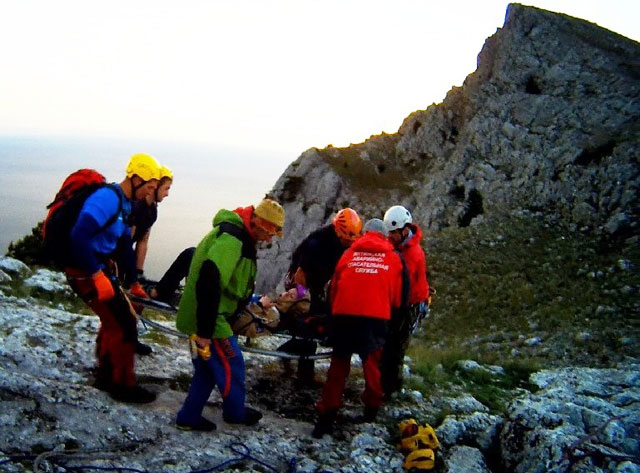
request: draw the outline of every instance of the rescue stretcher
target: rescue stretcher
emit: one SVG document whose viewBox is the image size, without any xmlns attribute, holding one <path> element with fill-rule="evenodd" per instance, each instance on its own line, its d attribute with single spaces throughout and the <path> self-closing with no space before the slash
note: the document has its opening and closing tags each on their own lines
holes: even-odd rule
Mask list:
<svg viewBox="0 0 640 473">
<path fill-rule="evenodd" d="M 291 360 L 308 360 L 312 361 L 331 358 L 332 350 L 323 351 L 311 354 L 302 354 L 285 351 L 260 348 L 251 346 L 252 341 L 256 338 L 267 336 L 274 336 L 291 341 L 295 340 L 323 345 L 326 339 L 317 329 L 322 325 L 321 318 L 313 318 L 309 316 L 304 316 L 304 307 L 308 308 L 308 300 L 291 300 L 290 304 L 276 303 L 272 309 L 265 310 L 259 303 L 249 303 L 244 310 L 230 321 L 235 334 L 245 337 L 246 342 L 239 347 L 245 352 Z M 149 298 L 142 298 L 128 293 L 127 296 L 133 305 L 137 305 L 162 313 L 171 317 L 175 317 L 178 308 L 170 304 Z M 181 332 L 169 328 L 142 315 L 138 315 L 141 321 L 145 326 L 187 340 L 189 336 Z M 278 310 L 278 305 L 281 309 L 287 306 L 285 311 Z"/>
</svg>

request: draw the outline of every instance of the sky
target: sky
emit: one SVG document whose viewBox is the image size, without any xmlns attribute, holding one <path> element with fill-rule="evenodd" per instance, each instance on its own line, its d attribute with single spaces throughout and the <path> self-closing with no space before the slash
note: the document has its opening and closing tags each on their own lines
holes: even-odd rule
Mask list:
<svg viewBox="0 0 640 473">
<path fill-rule="evenodd" d="M 476 67 L 477 56 L 487 38 L 503 25 L 507 1 L 335 0 L 232 0 L 138 1 L 0 0 L 0 135 L 62 135 L 158 139 L 278 153 L 288 163 L 309 147 L 344 146 L 366 140 L 370 135 L 395 132 L 409 113 L 441 102 L 452 86 L 459 86 Z M 586 19 L 638 41 L 640 37 L 640 3 L 636 0 L 570 0 L 538 1 L 528 4 Z"/>
</svg>

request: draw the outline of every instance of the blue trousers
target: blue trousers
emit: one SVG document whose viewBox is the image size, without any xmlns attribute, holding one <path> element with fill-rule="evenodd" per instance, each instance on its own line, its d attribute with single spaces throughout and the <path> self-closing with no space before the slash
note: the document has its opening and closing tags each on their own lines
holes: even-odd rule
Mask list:
<svg viewBox="0 0 640 473">
<path fill-rule="evenodd" d="M 204 360 L 200 357 L 192 358 L 194 373 L 187 397 L 177 416 L 177 422 L 181 424 L 194 424 L 201 418 L 204 407 L 214 387 L 217 386 L 223 399 L 223 414 L 225 421 L 242 422 L 245 417 L 245 367 L 243 357 L 235 336 L 225 339 L 213 339 L 211 345 L 211 355 L 208 360 Z"/>
</svg>

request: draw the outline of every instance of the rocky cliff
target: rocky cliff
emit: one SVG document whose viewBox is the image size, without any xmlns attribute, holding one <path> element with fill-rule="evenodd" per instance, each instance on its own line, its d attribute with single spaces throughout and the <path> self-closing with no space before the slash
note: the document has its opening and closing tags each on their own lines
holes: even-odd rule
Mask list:
<svg viewBox="0 0 640 473">
<path fill-rule="evenodd" d="M 513 3 L 508 8 L 504 26 L 487 40 L 478 57 L 478 69 L 467 77 L 462 87 L 453 88 L 442 103 L 408 115 L 396 134 L 383 134 L 346 148 L 308 149 L 288 168 L 274 186 L 272 194 L 284 203 L 287 214 L 284 239 L 262 253 L 260 290 L 271 290 L 281 278 L 292 250 L 310 231 L 327 222 L 335 210 L 351 205 L 366 218 L 378 217 L 393 203 L 409 207 L 420 226 L 431 232 L 447 227 L 469 225 L 479 220 L 522 211 L 542 212 L 554 215 L 584 231 L 596 231 L 615 238 L 627 238 L 638 233 L 640 170 L 640 44 L 583 20 Z"/>
</svg>

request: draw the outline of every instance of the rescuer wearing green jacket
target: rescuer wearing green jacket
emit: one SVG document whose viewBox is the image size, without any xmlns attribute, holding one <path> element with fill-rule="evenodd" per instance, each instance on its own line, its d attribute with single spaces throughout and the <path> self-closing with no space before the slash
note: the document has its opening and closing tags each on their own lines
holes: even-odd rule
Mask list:
<svg viewBox="0 0 640 473">
<path fill-rule="evenodd" d="M 256 261 L 256 243 L 270 241 L 273 236 L 280 235 L 284 224 L 284 210 L 275 200 L 265 199 L 256 207 L 250 206 L 232 211 L 221 209 L 213 219 L 213 228 L 197 246 L 190 267 L 184 292 L 180 302 L 176 325 L 179 330 L 191 336 L 194 374 L 187 397 L 177 416 L 176 424 L 179 429 L 209 431 L 216 429 L 215 424 L 202 417 L 203 408 L 216 384 L 223 398 L 223 418 L 225 422 L 253 425 L 263 416 L 260 412 L 245 406 L 245 384 L 244 361 L 228 319 L 244 307 L 252 295 L 257 270 Z"/>
</svg>

